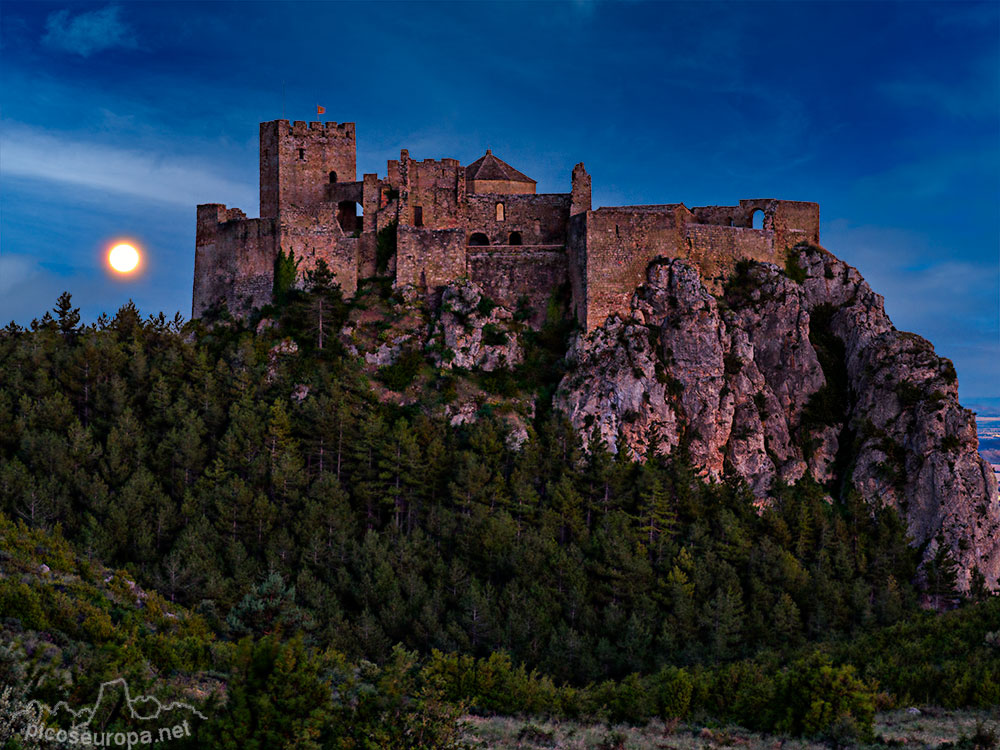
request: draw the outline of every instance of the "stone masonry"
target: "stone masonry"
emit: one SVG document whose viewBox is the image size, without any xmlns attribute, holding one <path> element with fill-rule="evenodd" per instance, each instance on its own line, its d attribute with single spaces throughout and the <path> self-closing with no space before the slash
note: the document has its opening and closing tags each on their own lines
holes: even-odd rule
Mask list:
<svg viewBox="0 0 1000 750">
<path fill-rule="evenodd" d="M 747 258 L 783 264 L 786 250 L 800 242 L 819 243 L 819 206 L 815 203 L 767 199 L 741 200 L 738 206 L 687 207 L 682 204 L 591 208 L 591 179 L 581 162 L 573 168 L 570 193 L 538 194 L 535 181 L 488 152 L 465 168 L 455 158 L 414 160 L 405 149 L 387 164 L 386 177 L 367 173 L 357 180 L 355 123 L 274 121 L 260 124 L 260 219 L 248 219 L 242 211 L 219 204 L 198 205 L 192 314 L 197 318 L 220 301 L 238 316 L 271 302 L 274 267 L 278 252 L 294 253 L 304 273 L 324 259 L 348 297 L 356 291 L 359 280 L 376 275 L 377 234 L 395 234 L 396 253 L 382 273 L 392 274 L 397 285 L 413 284 L 431 293 L 462 277 L 478 283 L 498 302 L 512 309 L 522 304 L 543 312 L 549 297 L 568 282 L 577 319 L 587 332 L 601 325 L 611 313 L 627 313 L 631 296 L 655 258 L 684 258 L 695 264 L 710 287 L 718 285 L 739 259 Z M 752 228 L 758 211 L 762 216 L 761 228 Z"/>
</svg>

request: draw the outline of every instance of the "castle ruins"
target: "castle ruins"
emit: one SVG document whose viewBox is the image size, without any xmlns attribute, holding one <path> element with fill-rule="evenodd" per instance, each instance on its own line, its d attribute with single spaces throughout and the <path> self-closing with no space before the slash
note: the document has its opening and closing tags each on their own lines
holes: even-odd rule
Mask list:
<svg viewBox="0 0 1000 750">
<path fill-rule="evenodd" d="M 657 257 L 684 257 L 695 263 L 708 283 L 718 285 L 740 258 L 783 263 L 786 249 L 803 241 L 819 244 L 819 206 L 815 203 L 766 199 L 741 200 L 738 206 L 688 207 L 678 204 L 591 208 L 591 179 L 581 162 L 572 169 L 570 193 L 537 194 L 535 181 L 488 152 L 465 168 L 454 158 L 414 160 L 404 148 L 398 160 L 389 160 L 385 177 L 367 173 L 357 180 L 355 123 L 273 121 L 260 124 L 260 218 L 250 220 L 240 209 L 214 204 L 198 205 L 193 307 L 195 318 L 222 300 L 234 314 L 242 315 L 271 301 L 275 263 L 279 250 L 300 259 L 300 273 L 325 260 L 347 297 L 356 291 L 359 281 L 381 273 L 392 277 L 397 285 L 414 284 L 430 292 L 464 276 L 479 284 L 492 299 L 511 308 L 523 303 L 544 311 L 549 295 L 568 281 L 575 313 L 585 331 L 600 326 L 611 313 L 627 310 L 635 288 L 644 282 L 647 265 Z M 395 254 L 377 269 L 379 238 L 395 233 Z M 762 227 L 752 228 L 757 211 L 763 214 Z"/>
</svg>

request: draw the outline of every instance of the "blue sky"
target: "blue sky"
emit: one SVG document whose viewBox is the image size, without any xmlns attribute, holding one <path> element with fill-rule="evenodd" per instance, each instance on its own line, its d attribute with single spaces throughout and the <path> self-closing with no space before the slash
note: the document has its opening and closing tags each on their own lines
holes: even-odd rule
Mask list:
<svg viewBox="0 0 1000 750">
<path fill-rule="evenodd" d="M 957 364 L 964 401 L 1000 395 L 1000 27 L 1000 3 L 528 3 L 72 3 L 5 2 L 0 7 L 0 320 L 26 323 L 50 308 L 61 291 L 69 290 L 89 321 L 132 298 L 146 313 L 190 314 L 196 203 L 223 202 L 257 215 L 257 123 L 274 118 L 313 120 L 317 103 L 328 108 L 324 119 L 357 122 L 359 172 L 385 173 L 385 162 L 407 147 L 415 158 L 451 156 L 470 163 L 488 147 L 539 182 L 539 191 L 566 192 L 572 165 L 583 159 L 593 179 L 595 205 L 682 202 L 689 206 L 736 203 L 740 198 L 773 197 L 820 202 L 823 245 L 858 268 L 881 295 L 897 327 L 920 333 Z M 132 236 L 147 254 L 143 274 L 125 281 L 108 277 L 102 261 L 108 241 Z"/>
</svg>

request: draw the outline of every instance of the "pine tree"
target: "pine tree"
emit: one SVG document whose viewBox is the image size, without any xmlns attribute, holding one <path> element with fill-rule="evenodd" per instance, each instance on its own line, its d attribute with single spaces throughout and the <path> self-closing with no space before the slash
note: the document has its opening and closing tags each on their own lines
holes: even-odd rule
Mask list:
<svg viewBox="0 0 1000 750">
<path fill-rule="evenodd" d="M 321 258 L 317 262 L 315 269 L 306 273 L 306 282 L 309 289 L 309 300 L 307 313 L 310 330 L 315 332 L 316 349 L 322 351 L 325 347 L 328 337 L 328 331 L 336 330 L 342 321 L 345 307 L 341 293 L 334 276 L 325 260 Z"/>
<path fill-rule="evenodd" d="M 250 634 L 261 636 L 276 634 L 293 634 L 299 629 L 312 627 L 311 617 L 295 603 L 295 586 L 288 586 L 280 574 L 273 572 L 243 598 L 231 611 L 227 617 L 227 623 L 231 631 L 238 635 Z"/>
<path fill-rule="evenodd" d="M 958 564 L 940 532 L 935 539 L 936 549 L 933 557 L 924 564 L 924 574 L 927 584 L 927 593 L 931 598 L 936 609 L 949 605 L 958 598 L 957 587 L 957 578 Z"/>
<path fill-rule="evenodd" d="M 273 285 L 272 292 L 275 303 L 280 306 L 286 304 L 297 282 L 300 259 L 296 259 L 294 250 L 290 250 L 286 256 L 283 249 L 279 249 L 274 265 Z"/>
<path fill-rule="evenodd" d="M 64 337 L 69 338 L 74 338 L 79 331 L 80 315 L 80 309 L 72 307 L 71 296 L 70 292 L 63 292 L 59 297 L 55 309 L 59 330 Z"/>
<path fill-rule="evenodd" d="M 657 563 L 662 562 L 666 545 L 674 535 L 677 523 L 677 518 L 669 491 L 654 474 L 648 486 L 639 496 L 639 538 L 648 551 L 651 560 Z"/>
<path fill-rule="evenodd" d="M 416 501 L 421 480 L 422 461 L 419 447 L 407 421 L 401 419 L 396 421 L 382 448 L 378 459 L 379 481 L 385 489 L 384 503 L 392 510 L 394 528 L 399 530 L 405 516 L 407 530 L 411 529 L 413 524 L 413 508 Z"/>
</svg>

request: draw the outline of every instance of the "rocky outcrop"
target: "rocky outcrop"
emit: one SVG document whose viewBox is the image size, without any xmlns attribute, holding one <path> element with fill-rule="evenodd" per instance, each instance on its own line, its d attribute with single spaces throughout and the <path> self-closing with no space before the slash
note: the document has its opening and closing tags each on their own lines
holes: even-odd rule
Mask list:
<svg viewBox="0 0 1000 750">
<path fill-rule="evenodd" d="M 459 281 L 449 285 L 443 290 L 439 314 L 431 338 L 437 345 L 431 356 L 436 365 L 446 369 L 457 368 L 489 371 L 511 368 L 523 360 L 523 352 L 514 329 L 512 312 L 486 298 L 478 285 L 468 281 Z"/>
<path fill-rule="evenodd" d="M 808 473 L 837 496 L 852 487 L 871 503 L 887 503 L 902 512 L 914 540 L 932 557 L 940 543 L 946 544 L 961 568 L 960 586 L 967 587 L 975 567 L 995 586 L 1000 569 L 1000 520 L 995 477 L 978 453 L 973 415 L 958 404 L 954 368 L 920 337 L 894 330 L 881 301 L 855 270 L 817 247 L 797 249 L 786 271 L 770 264 L 741 263 L 719 299 L 708 292 L 696 269 L 681 260 L 658 260 L 649 267 L 646 283 L 633 296 L 629 316 L 611 316 L 603 326 L 574 340 L 567 358 L 571 367 L 556 393 L 555 404 L 585 436 L 638 459 L 656 453 L 684 452 L 707 479 L 717 480 L 731 473 L 745 478 L 760 503 L 766 503 L 776 480 L 794 484 Z"/>
</svg>

